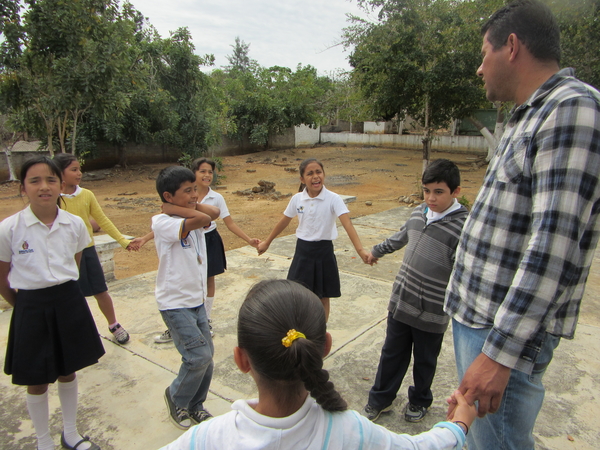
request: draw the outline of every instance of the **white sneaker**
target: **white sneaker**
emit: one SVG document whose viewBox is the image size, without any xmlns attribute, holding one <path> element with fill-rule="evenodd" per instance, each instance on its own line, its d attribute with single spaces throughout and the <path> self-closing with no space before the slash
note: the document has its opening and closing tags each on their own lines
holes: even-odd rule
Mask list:
<svg viewBox="0 0 600 450">
<path fill-rule="evenodd" d="M 154 339 L 155 343 L 167 343 L 172 342 L 173 339 L 169 330 L 167 328 L 161 335 L 157 335 Z"/>
</svg>

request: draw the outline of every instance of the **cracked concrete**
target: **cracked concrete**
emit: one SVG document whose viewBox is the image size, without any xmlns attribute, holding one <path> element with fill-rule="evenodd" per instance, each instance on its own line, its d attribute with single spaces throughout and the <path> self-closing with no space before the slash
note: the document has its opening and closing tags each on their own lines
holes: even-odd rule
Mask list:
<svg viewBox="0 0 600 450">
<path fill-rule="evenodd" d="M 154 299 L 155 271 L 138 276 L 113 282 L 109 286 L 121 322 L 131 334 L 131 341 L 123 347 L 113 343 L 94 298 L 88 299 L 107 353 L 98 363 L 79 372 L 80 402 L 78 425 L 80 432 L 87 434 L 105 450 L 127 449 L 136 450 L 158 449 L 183 433 L 169 421 L 163 397 L 164 389 L 173 379 L 180 363 L 180 356 L 172 344 L 154 344 L 153 337 L 165 329 Z M 325 363 L 335 384 L 351 407 L 358 410 L 364 406 L 374 377 L 385 332 L 386 308 L 392 282 L 402 260 L 402 251 L 383 257 L 375 267 L 363 265 L 342 228 L 335 244 L 342 284 L 342 297 L 332 300 L 331 315 L 328 327 L 333 337 L 334 348 Z M 546 398 L 535 429 L 536 448 L 546 450 L 596 450 L 600 444 L 600 328 L 600 265 L 597 257 L 590 275 L 575 340 L 561 342 L 545 378 Z M 217 277 L 217 292 L 213 315 L 215 354 L 215 371 L 206 408 L 216 415 L 229 411 L 231 400 L 256 396 L 256 389 L 249 376 L 240 373 L 233 362 L 232 349 L 235 345 L 237 312 L 246 292 L 257 281 L 267 278 L 285 278 L 294 249 L 295 236 L 275 239 L 266 255 L 258 257 L 254 248 L 246 247 L 227 252 L 229 272 Z M 445 417 L 445 397 L 458 385 L 450 329 L 446 334 L 433 387 L 434 401 L 430 413 L 421 424 L 409 424 L 403 420 L 402 413 L 410 380 L 410 371 L 400 390 L 392 412 L 381 417 L 378 423 L 397 432 L 414 434 L 426 430 Z M 11 385 L 9 376 L 0 376 L 0 448 L 4 450 L 35 449 L 35 434 L 25 405 L 25 387 Z M 409 215 L 412 209 L 402 207 L 353 220 L 365 248 L 369 247 L 395 232 Z M 56 387 L 50 386 L 50 430 L 55 441 L 59 443 L 62 421 Z M 0 313 L 0 362 L 2 366 L 11 311 Z"/>
</svg>

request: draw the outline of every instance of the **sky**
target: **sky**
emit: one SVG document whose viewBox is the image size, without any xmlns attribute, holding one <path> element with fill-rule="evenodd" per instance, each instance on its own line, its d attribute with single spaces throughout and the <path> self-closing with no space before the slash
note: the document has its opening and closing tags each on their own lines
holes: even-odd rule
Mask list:
<svg viewBox="0 0 600 450">
<path fill-rule="evenodd" d="M 249 45 L 249 56 L 263 66 L 268 67 L 276 65 L 295 69 L 299 63 L 316 67 L 320 75 L 327 75 L 339 68 L 345 71 L 352 69 L 347 60 L 349 53 L 340 45 L 342 29 L 348 25 L 346 13 L 365 16 L 364 12 L 357 7 L 356 1 L 340 0 L 134 0 L 129 1 L 143 14 L 163 38 L 169 37 L 169 32 L 186 25 L 190 31 L 198 55 L 210 54 L 215 55 L 215 69 L 229 64 L 226 56 L 231 55 L 236 36 Z"/>
</svg>

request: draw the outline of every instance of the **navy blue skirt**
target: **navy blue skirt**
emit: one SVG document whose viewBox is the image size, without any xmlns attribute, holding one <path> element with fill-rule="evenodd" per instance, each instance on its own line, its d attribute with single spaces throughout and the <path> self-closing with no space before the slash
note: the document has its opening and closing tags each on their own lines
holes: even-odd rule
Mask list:
<svg viewBox="0 0 600 450">
<path fill-rule="evenodd" d="M 226 259 L 223 241 L 216 228 L 209 232 L 205 233 L 205 238 L 207 253 L 207 277 L 212 277 L 223 273 L 226 269 Z"/>
<path fill-rule="evenodd" d="M 336 258 L 334 252 L 333 242 L 328 240 L 318 241 L 306 241 L 298 239 L 296 245 L 294 256 L 286 279 L 298 282 L 306 287 L 316 294 L 320 298 L 332 298 L 341 297 L 339 272 Z"/>
<path fill-rule="evenodd" d="M 56 382 L 59 376 L 67 376 L 85 367 L 95 364 L 105 352 L 100 339 L 93 317 L 76 281 L 70 281 L 63 284 L 36 290 L 18 290 L 15 305 L 11 318 L 4 371 L 8 375 L 12 375 L 12 383 L 18 385 L 38 385 Z"/>
<path fill-rule="evenodd" d="M 80 265 L 80 275 L 78 282 L 80 288 L 83 295 L 87 297 L 99 294 L 108 291 L 104 274 L 95 246 L 85 248 L 82 252 L 82 255 Z"/>
</svg>

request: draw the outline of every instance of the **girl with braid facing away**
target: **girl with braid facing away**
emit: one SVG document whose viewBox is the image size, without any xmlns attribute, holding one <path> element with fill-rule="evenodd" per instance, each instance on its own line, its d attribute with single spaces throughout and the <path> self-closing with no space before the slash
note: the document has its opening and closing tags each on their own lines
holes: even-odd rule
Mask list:
<svg viewBox="0 0 600 450">
<path fill-rule="evenodd" d="M 371 422 L 356 412 L 347 409 L 347 404 L 336 390 L 323 366 L 323 359 L 331 349 L 331 336 L 326 330 L 325 314 L 318 297 L 308 289 L 291 280 L 267 280 L 258 283 L 251 289 L 241 307 L 238 320 L 238 346 L 234 348 L 234 360 L 241 371 L 252 376 L 258 388 L 258 399 L 235 401 L 231 412 L 205 421 L 189 430 L 161 450 L 237 449 L 345 449 L 459 449 L 463 447 L 466 433 L 476 414 L 475 407 L 467 404 L 457 390 L 451 400 L 457 404 L 452 422 L 440 422 L 429 431 L 416 436 L 399 435 Z"/>
</svg>

